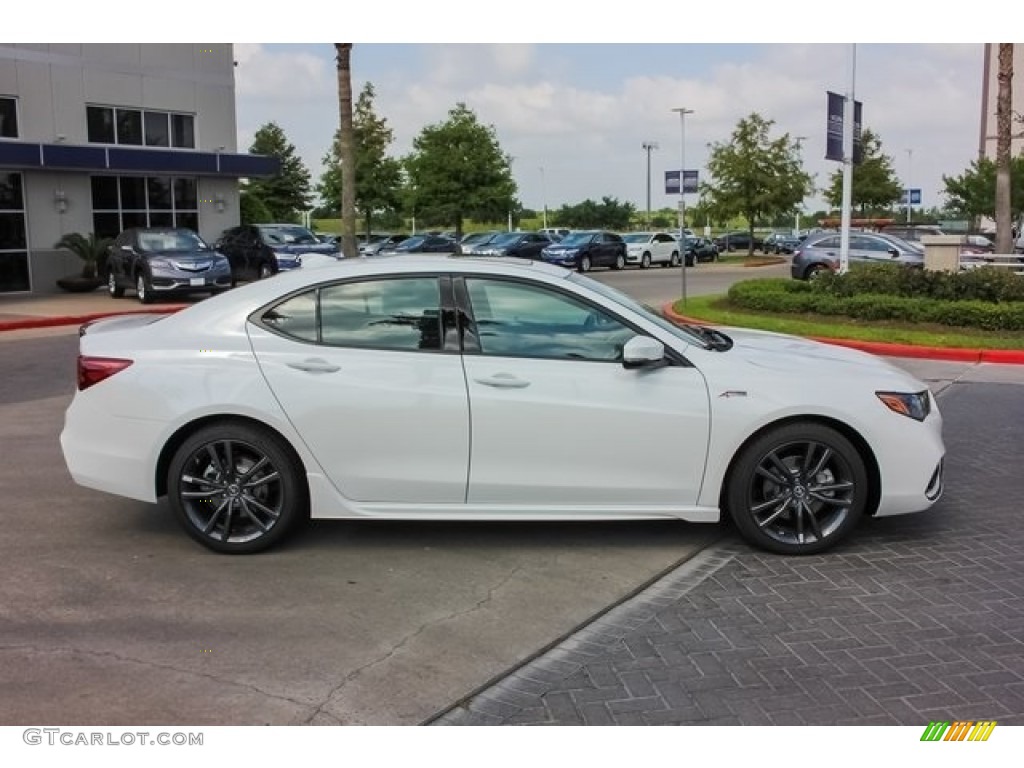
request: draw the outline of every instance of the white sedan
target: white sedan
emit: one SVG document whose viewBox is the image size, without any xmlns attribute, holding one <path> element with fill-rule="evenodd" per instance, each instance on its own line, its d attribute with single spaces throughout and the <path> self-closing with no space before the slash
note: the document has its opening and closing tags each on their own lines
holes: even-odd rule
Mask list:
<svg viewBox="0 0 1024 768">
<path fill-rule="evenodd" d="M 300 269 L 249 284 L 167 316 L 120 316 L 87 324 L 80 339 L 77 393 L 68 409 L 60 443 L 71 474 L 80 485 L 150 503 L 164 496 L 187 533 L 206 547 L 223 552 L 254 552 L 276 543 L 303 517 L 423 520 L 571 520 L 674 519 L 713 522 L 727 512 L 744 538 L 756 546 L 782 553 L 818 552 L 842 540 L 865 515 L 893 515 L 926 509 L 942 493 L 942 420 L 927 386 L 876 357 L 795 337 L 741 330 L 717 331 L 676 326 L 605 285 L 559 267 L 525 261 L 421 256 L 347 260 L 315 270 Z"/>
<path fill-rule="evenodd" d="M 670 234 L 658 232 L 634 232 L 621 234 L 622 238 L 626 244 L 627 251 L 626 264 L 638 264 L 645 269 L 654 264 L 660 264 L 664 266 L 678 266 L 680 262 L 680 253 L 677 240 Z"/>
</svg>

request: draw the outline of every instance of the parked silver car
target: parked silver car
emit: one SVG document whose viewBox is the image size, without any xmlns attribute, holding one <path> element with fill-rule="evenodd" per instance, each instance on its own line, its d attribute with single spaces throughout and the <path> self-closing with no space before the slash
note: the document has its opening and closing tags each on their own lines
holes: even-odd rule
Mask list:
<svg viewBox="0 0 1024 768">
<path fill-rule="evenodd" d="M 912 267 L 923 267 L 924 251 L 922 246 L 886 234 L 851 231 L 848 256 L 850 265 L 874 263 L 896 263 Z M 840 232 L 818 232 L 801 242 L 794 252 L 791 268 L 792 277 L 798 279 L 811 279 L 825 270 L 837 271 L 840 261 Z"/>
</svg>

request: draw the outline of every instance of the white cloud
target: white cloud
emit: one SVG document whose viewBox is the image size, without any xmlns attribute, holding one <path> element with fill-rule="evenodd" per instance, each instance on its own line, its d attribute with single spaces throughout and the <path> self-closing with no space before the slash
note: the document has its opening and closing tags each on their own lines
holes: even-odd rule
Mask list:
<svg viewBox="0 0 1024 768">
<path fill-rule="evenodd" d="M 686 121 L 687 167 L 703 167 L 709 142 L 727 141 L 738 119 L 755 110 L 776 121 L 776 131 L 804 137 L 805 164 L 823 187 L 837 166 L 824 160 L 825 90 L 844 92 L 849 86 L 851 45 L 772 45 L 758 49 L 756 59 L 738 45 L 736 58 L 713 67 L 691 62 L 684 67 L 656 69 L 653 56 L 650 71 L 626 77 L 573 76 L 571 51 L 526 45 L 441 45 L 421 47 L 406 61 L 398 52 L 381 71 L 360 70 L 358 56 L 353 59 L 356 86 L 369 79 L 377 87 L 377 108 L 395 131 L 394 154 L 406 153 L 422 126 L 441 121 L 456 102 L 466 102 L 485 123 L 494 124 L 505 151 L 512 155 L 521 198 L 528 207 L 554 206 L 609 195 L 641 205 L 645 197 L 645 155 L 640 142 L 659 141 L 660 149 L 652 156 L 653 204 L 675 205 L 660 192 L 663 170 L 679 168 L 680 118 L 670 110 L 681 105 L 696 111 Z M 942 174 L 959 174 L 976 155 L 979 128 L 982 49 L 980 45 L 857 46 L 857 98 L 864 102 L 865 125 L 878 132 L 900 175 L 908 165 L 906 149 L 913 149 L 912 186 L 925 188 L 925 205 L 937 204 Z M 321 160 L 337 125 L 336 86 L 332 46 L 314 52 L 267 45 L 237 45 L 239 134 L 249 135 L 271 118 L 280 124 L 318 178 Z"/>
</svg>

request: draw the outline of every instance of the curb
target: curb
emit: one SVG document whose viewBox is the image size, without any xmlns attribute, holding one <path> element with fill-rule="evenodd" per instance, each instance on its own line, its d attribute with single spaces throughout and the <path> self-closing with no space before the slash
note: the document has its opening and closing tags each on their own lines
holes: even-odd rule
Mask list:
<svg viewBox="0 0 1024 768">
<path fill-rule="evenodd" d="M 863 341 L 811 336 L 815 341 L 856 349 L 877 355 L 935 360 L 955 362 L 991 363 L 1024 365 L 1024 350 L 953 348 L 933 347 L 892 343 Z M 678 314 L 673 308 L 673 303 L 668 303 L 662 306 L 662 314 L 668 319 L 674 322 L 698 325 L 712 325 L 712 323 Z"/>
<path fill-rule="evenodd" d="M 167 314 L 179 311 L 189 305 L 177 304 L 160 307 L 135 310 L 92 313 L 87 314 L 45 317 L 35 317 L 9 321 L 0 321 L 0 332 L 74 325 L 80 325 L 91 321 L 109 317 L 136 314 Z"/>
</svg>

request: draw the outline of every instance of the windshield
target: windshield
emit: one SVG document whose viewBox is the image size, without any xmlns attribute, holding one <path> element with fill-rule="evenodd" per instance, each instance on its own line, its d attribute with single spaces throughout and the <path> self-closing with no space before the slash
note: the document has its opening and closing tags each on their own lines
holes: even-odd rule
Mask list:
<svg viewBox="0 0 1024 768">
<path fill-rule="evenodd" d="M 646 233 L 632 233 L 621 236 L 625 243 L 647 243 L 650 239 L 650 235 Z"/>
<path fill-rule="evenodd" d="M 304 228 L 299 226 L 281 226 L 277 227 L 265 227 L 261 228 L 265 241 L 272 244 L 317 244 L 319 241 L 310 230 Z"/>
<path fill-rule="evenodd" d="M 426 240 L 426 238 L 422 236 L 413 236 L 401 241 L 400 247 L 407 249 L 417 247 L 423 244 Z"/>
<path fill-rule="evenodd" d="M 647 320 L 655 324 L 686 343 L 697 344 L 703 347 L 708 347 L 707 343 L 695 334 L 666 320 L 659 312 L 650 306 L 639 303 L 629 296 L 605 284 L 576 272 L 572 272 L 566 278 L 570 281 L 586 287 L 621 306 L 641 315 Z"/>
<path fill-rule="evenodd" d="M 172 229 L 170 230 L 152 230 L 139 233 L 138 238 L 139 249 L 144 252 L 205 250 L 209 247 L 199 236 L 190 230 L 184 229 Z"/>
<path fill-rule="evenodd" d="M 518 241 L 521 235 L 517 233 L 502 233 L 504 234 L 496 235 L 491 241 L 490 239 L 489 244 L 497 246 L 502 246 Z"/>
<path fill-rule="evenodd" d="M 586 232 L 582 232 L 578 233 L 572 233 L 568 235 L 563 239 L 559 241 L 559 245 L 568 246 L 574 246 L 586 244 L 592 239 L 594 233 Z"/>
</svg>

